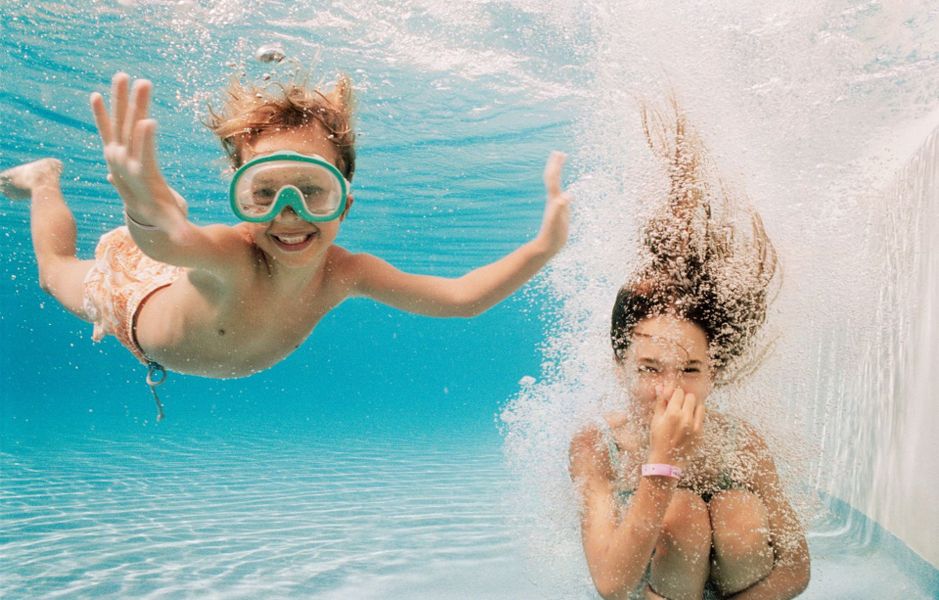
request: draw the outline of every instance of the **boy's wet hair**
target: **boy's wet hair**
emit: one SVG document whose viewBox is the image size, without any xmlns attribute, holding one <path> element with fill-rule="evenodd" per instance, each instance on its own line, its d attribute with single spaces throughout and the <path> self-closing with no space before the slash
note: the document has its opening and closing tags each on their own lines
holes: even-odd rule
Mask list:
<svg viewBox="0 0 939 600">
<path fill-rule="evenodd" d="M 777 256 L 759 217 L 747 204 L 743 196 L 732 192 L 714 172 L 702 142 L 688 125 L 686 117 L 675 98 L 671 97 L 666 115 L 644 103 L 641 107 L 642 125 L 649 145 L 667 167 L 670 183 L 666 204 L 649 222 L 643 230 L 644 266 L 618 291 L 611 318 L 611 342 L 617 360 L 623 360 L 636 325 L 646 318 L 669 314 L 696 323 L 706 333 L 713 367 L 727 380 L 726 368 L 745 354 L 766 318 L 769 288 L 777 272 Z M 743 225 L 733 222 L 742 215 L 748 218 Z M 739 373 L 747 365 L 736 364 Z"/>
<path fill-rule="evenodd" d="M 206 124 L 219 138 L 235 169 L 243 164 L 242 149 L 265 133 L 288 129 L 294 129 L 317 123 L 325 129 L 329 138 L 338 150 L 338 168 L 350 182 L 355 172 L 355 135 L 352 124 L 354 101 L 351 81 L 341 74 L 332 90 L 326 93 L 302 83 L 269 84 L 262 87 L 243 83 L 234 77 L 228 87 L 224 104 L 219 112 L 210 107 Z"/>
</svg>

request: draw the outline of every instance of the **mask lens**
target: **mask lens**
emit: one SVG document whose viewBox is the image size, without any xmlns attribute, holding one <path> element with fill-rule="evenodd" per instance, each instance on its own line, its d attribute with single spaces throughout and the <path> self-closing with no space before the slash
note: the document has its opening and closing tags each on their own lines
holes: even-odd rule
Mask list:
<svg viewBox="0 0 939 600">
<path fill-rule="evenodd" d="M 237 182 L 234 192 L 234 197 L 237 208 L 244 216 L 254 219 L 269 217 L 273 218 L 283 208 L 281 200 L 282 192 L 287 189 L 294 189 L 302 199 L 303 208 L 311 217 L 323 219 L 335 218 L 343 199 L 342 185 L 334 172 L 325 167 L 313 162 L 290 160 L 273 160 L 252 165 L 243 172 Z M 289 199 L 296 198 L 297 194 L 286 194 L 284 204 L 290 204 Z M 302 207 L 293 206 L 295 210 Z"/>
<path fill-rule="evenodd" d="M 330 215 L 335 212 L 341 201 L 341 189 L 338 181 L 332 173 L 321 168 L 314 166 L 299 175 L 293 184 L 300 192 L 306 209 L 315 216 L 323 217 Z"/>
</svg>

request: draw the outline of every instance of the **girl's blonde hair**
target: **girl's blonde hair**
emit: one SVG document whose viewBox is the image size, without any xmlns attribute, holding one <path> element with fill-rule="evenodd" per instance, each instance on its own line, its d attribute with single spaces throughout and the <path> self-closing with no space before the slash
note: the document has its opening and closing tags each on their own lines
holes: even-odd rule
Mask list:
<svg viewBox="0 0 939 600">
<path fill-rule="evenodd" d="M 745 196 L 733 192 L 715 172 L 703 143 L 692 128 L 675 97 L 671 96 L 665 111 L 641 104 L 642 127 L 649 146 L 665 165 L 670 180 L 665 204 L 645 227 L 643 233 L 645 263 L 618 293 L 612 314 L 611 339 L 616 358 L 621 358 L 628 347 L 634 327 L 645 318 L 662 314 L 671 314 L 697 323 L 706 333 L 714 366 L 724 377 L 728 366 L 744 355 L 766 318 L 770 285 L 778 270 L 777 255 L 758 214 L 747 204 Z M 742 215 L 747 223 L 742 227 L 733 220 Z"/>
<path fill-rule="evenodd" d="M 352 124 L 354 105 L 352 85 L 348 77 L 340 75 L 333 89 L 326 93 L 302 83 L 271 84 L 262 87 L 243 83 L 236 78 L 232 78 L 226 93 L 226 99 L 220 111 L 216 112 L 210 105 L 206 124 L 219 138 L 233 166 L 237 168 L 243 164 L 242 152 L 245 144 L 249 144 L 266 132 L 297 128 L 317 123 L 325 129 L 329 138 L 336 146 L 339 156 L 337 167 L 350 182 L 355 170 L 355 135 Z"/>
</svg>

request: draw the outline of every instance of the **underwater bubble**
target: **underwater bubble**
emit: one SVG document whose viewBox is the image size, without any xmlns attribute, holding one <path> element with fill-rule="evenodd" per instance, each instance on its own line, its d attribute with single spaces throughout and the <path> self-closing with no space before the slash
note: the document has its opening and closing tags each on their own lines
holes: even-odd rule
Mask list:
<svg viewBox="0 0 939 600">
<path fill-rule="evenodd" d="M 255 58 L 259 61 L 265 63 L 280 63 L 285 59 L 286 55 L 282 47 L 278 44 L 268 44 L 260 46 L 256 51 Z"/>
</svg>

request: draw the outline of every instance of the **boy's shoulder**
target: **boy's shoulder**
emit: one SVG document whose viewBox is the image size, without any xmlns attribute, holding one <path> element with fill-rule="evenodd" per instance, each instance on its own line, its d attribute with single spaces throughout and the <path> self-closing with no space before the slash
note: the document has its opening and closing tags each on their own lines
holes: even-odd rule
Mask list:
<svg viewBox="0 0 939 600">
<path fill-rule="evenodd" d="M 357 281 L 368 274 L 373 272 L 381 266 L 388 264 L 377 257 L 369 253 L 349 251 L 341 246 L 334 244 L 329 247 L 327 261 L 330 270 L 334 273 L 353 278 Z"/>
<path fill-rule="evenodd" d="M 350 251 L 343 247 L 333 243 L 328 249 L 325 268 L 330 277 L 339 279 L 348 285 L 355 286 L 358 282 L 363 271 L 367 269 L 366 263 L 371 255 L 364 253 L 358 253 Z"/>
<path fill-rule="evenodd" d="M 255 242 L 253 233 L 247 223 L 240 223 L 233 225 L 215 223 L 206 225 L 200 227 L 203 233 L 219 241 L 227 241 L 234 244 L 254 245 Z"/>
</svg>

